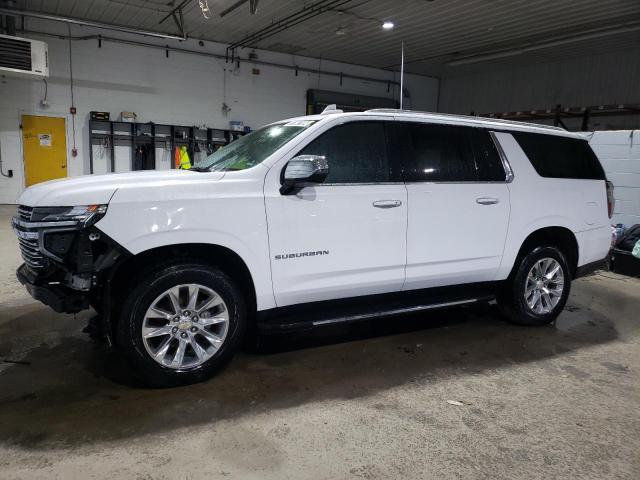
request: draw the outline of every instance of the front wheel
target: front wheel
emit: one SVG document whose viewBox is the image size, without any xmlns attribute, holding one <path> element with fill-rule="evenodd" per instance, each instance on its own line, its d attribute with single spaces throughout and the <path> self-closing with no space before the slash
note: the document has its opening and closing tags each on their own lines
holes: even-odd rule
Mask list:
<svg viewBox="0 0 640 480">
<path fill-rule="evenodd" d="M 132 363 L 141 381 L 153 386 L 173 386 L 190 384 L 209 378 L 229 360 L 238 348 L 246 326 L 246 310 L 244 300 L 234 282 L 224 273 L 218 269 L 196 263 L 179 263 L 153 270 L 141 276 L 125 302 L 118 327 L 118 343 Z"/>
<path fill-rule="evenodd" d="M 522 259 L 515 274 L 506 281 L 504 286 L 498 297 L 498 304 L 509 320 L 513 323 L 524 325 L 543 325 L 553 322 L 564 308 L 570 291 L 571 277 L 566 258 L 562 252 L 553 246 L 536 247 Z"/>
</svg>

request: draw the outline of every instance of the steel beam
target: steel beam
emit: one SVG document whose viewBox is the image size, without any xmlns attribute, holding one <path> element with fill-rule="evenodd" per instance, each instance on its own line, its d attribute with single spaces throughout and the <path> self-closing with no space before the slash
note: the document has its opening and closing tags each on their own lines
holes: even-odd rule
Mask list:
<svg viewBox="0 0 640 480">
<path fill-rule="evenodd" d="M 22 16 L 60 22 L 64 23 L 91 27 L 127 33 L 158 38 L 178 40 L 185 40 L 185 37 L 144 30 L 140 30 L 128 27 L 103 23 L 99 22 L 89 21 L 73 17 L 68 17 L 16 9 L 0 8 L 0 14 L 16 17 Z"/>
</svg>

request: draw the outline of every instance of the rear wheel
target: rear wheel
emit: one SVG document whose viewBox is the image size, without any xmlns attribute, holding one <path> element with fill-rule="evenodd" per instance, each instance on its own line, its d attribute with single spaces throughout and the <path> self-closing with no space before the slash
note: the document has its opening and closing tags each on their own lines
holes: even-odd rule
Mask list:
<svg viewBox="0 0 640 480">
<path fill-rule="evenodd" d="M 570 291 L 571 275 L 566 258 L 560 250 L 552 246 L 536 247 L 522 258 L 515 273 L 505 284 L 498 297 L 498 304 L 509 320 L 513 323 L 524 325 L 542 325 L 550 323 L 555 320 L 565 306 Z"/>
<path fill-rule="evenodd" d="M 246 313 L 245 302 L 233 280 L 218 269 L 195 263 L 178 263 L 151 271 L 141 277 L 125 302 L 118 327 L 118 343 L 133 364 L 140 379 L 146 383 L 155 386 L 175 386 L 198 382 L 210 377 L 216 372 L 232 357 L 239 345 L 246 326 Z"/>
</svg>

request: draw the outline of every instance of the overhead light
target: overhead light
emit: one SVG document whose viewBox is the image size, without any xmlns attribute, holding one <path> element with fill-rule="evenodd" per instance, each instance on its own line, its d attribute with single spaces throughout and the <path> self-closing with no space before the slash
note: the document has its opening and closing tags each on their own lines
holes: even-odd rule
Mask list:
<svg viewBox="0 0 640 480">
<path fill-rule="evenodd" d="M 211 12 L 208 5 L 208 0 L 199 0 L 199 5 L 201 9 L 202 13 L 205 19 L 209 20 L 211 16 Z"/>
<path fill-rule="evenodd" d="M 499 52 L 466 57 L 456 60 L 447 63 L 448 66 L 456 66 L 468 64 L 476 63 L 484 61 L 504 58 L 523 54 L 526 51 L 523 49 L 513 49 L 515 50 L 510 50 Z"/>
<path fill-rule="evenodd" d="M 394 23 L 390 21 L 386 21 L 382 24 L 382 28 L 385 30 L 390 30 L 394 28 Z"/>
<path fill-rule="evenodd" d="M 612 28 L 598 29 L 586 31 L 582 33 L 571 36 L 553 37 L 543 41 L 533 42 L 524 45 L 518 48 L 494 52 L 490 52 L 473 55 L 455 59 L 447 63 L 448 66 L 456 66 L 515 56 L 529 52 L 564 45 L 581 41 L 599 38 L 612 35 L 632 32 L 640 30 L 640 22 L 628 22 Z"/>
</svg>

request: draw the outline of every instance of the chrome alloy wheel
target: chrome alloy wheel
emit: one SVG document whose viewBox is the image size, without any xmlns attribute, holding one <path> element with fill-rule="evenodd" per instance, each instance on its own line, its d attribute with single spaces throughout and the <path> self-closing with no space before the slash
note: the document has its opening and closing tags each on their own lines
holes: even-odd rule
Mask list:
<svg viewBox="0 0 640 480">
<path fill-rule="evenodd" d="M 561 299 L 564 286 L 564 276 L 562 268 L 559 262 L 552 258 L 543 258 L 535 263 L 530 270 L 527 276 L 524 295 L 525 302 L 532 311 L 537 314 L 548 314 L 553 310 Z"/>
<path fill-rule="evenodd" d="M 229 327 L 229 314 L 225 301 L 213 290 L 200 284 L 182 284 L 170 288 L 156 298 L 146 312 L 142 325 L 142 338 L 146 350 L 155 361 L 168 368 L 179 370 L 198 367 L 215 355 L 225 340 Z"/>
</svg>

